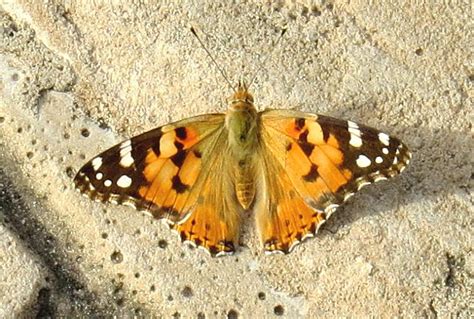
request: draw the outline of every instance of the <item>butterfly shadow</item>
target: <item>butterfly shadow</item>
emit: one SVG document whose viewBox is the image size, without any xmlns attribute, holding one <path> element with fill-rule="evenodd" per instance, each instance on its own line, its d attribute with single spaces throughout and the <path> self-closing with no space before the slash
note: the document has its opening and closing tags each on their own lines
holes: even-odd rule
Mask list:
<svg viewBox="0 0 474 319">
<path fill-rule="evenodd" d="M 432 206 L 426 205 L 427 201 L 434 201 L 441 197 L 446 197 L 453 194 L 470 195 L 470 184 L 474 175 L 472 165 L 472 150 L 474 146 L 473 140 L 461 132 L 446 129 L 442 130 L 435 130 L 428 128 L 405 127 L 399 129 L 396 135 L 406 142 L 413 154 L 412 160 L 407 168 L 401 175 L 389 180 L 370 185 L 364 188 L 340 207 L 321 230 L 321 237 L 325 234 L 333 235 L 340 229 L 367 217 L 382 214 L 394 214 L 399 210 L 406 210 L 409 205 L 417 203 L 426 207 L 422 210 L 428 211 L 433 210 Z"/>
</svg>

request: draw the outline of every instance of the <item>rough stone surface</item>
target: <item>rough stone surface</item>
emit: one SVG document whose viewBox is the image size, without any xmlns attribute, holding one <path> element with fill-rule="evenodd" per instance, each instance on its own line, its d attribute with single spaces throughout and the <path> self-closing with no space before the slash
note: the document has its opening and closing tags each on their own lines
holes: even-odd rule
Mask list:
<svg viewBox="0 0 474 319">
<path fill-rule="evenodd" d="M 40 1 L 4 0 L 0 8 L 0 180 L 2 224 L 0 228 L 0 316 L 90 316 L 202 318 L 293 317 L 472 317 L 474 260 L 473 251 L 473 120 L 474 76 L 471 10 L 468 2 L 416 5 L 403 1 L 371 7 L 364 1 L 283 1 L 262 3 L 250 1 L 185 1 L 178 4 L 149 5 L 113 2 Z M 381 128 L 402 138 L 414 151 L 413 163 L 400 177 L 364 189 L 332 216 L 315 240 L 309 240 L 285 256 L 264 256 L 253 230 L 242 235 L 243 246 L 235 256 L 216 259 L 180 243 L 178 238 L 163 224 L 127 207 L 93 203 L 73 190 L 72 177 L 87 159 L 123 139 L 166 123 L 200 113 L 224 112 L 230 88 L 188 29 L 194 26 L 233 84 L 242 76 L 249 79 L 259 70 L 252 89 L 258 108 L 292 108 L 345 118 Z M 288 31 L 277 47 L 273 45 L 284 25 Z"/>
<path fill-rule="evenodd" d="M 0 226 L 0 305 L 0 318 L 14 317 L 18 317 L 28 311 L 36 304 L 38 294 L 45 276 L 39 263 L 32 257 L 32 253 L 23 247 L 17 245 L 23 245 L 22 240 L 18 238 L 13 234 L 4 226 Z"/>
</svg>

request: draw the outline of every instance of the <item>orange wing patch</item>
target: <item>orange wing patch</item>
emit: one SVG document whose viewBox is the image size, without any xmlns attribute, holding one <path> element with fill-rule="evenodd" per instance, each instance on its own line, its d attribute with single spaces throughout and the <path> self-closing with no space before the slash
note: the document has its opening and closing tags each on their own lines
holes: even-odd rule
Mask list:
<svg viewBox="0 0 474 319">
<path fill-rule="evenodd" d="M 161 136 L 157 145 L 146 150 L 146 155 L 144 161 L 143 175 L 145 182 L 138 188 L 138 193 L 142 199 L 148 203 L 148 210 L 153 211 L 155 216 L 159 218 L 167 218 L 172 222 L 176 222 L 185 217 L 191 208 L 191 205 L 185 202 L 192 203 L 194 198 L 190 198 L 189 190 L 196 182 L 201 170 L 201 153 L 195 146 L 200 140 L 195 130 L 189 127 L 182 127 L 169 129 L 166 125 L 163 129 L 168 131 Z M 159 209 L 153 209 L 154 206 Z"/>
<path fill-rule="evenodd" d="M 266 194 L 258 204 L 257 221 L 266 252 L 289 252 L 300 242 L 307 237 L 311 237 L 337 207 L 363 186 L 398 174 L 409 162 L 410 154 L 405 146 L 398 140 L 371 128 L 347 121 L 288 110 L 267 110 L 259 114 L 262 122 L 263 168 L 262 174 L 265 181 L 261 192 Z"/>
<path fill-rule="evenodd" d="M 178 156 L 183 158 L 178 160 L 158 158 L 151 148 L 145 160 L 146 165 L 144 171 L 144 177 L 149 182 L 139 188 L 139 193 L 142 198 L 159 207 L 166 207 L 166 210 L 176 213 L 182 212 L 179 216 L 178 220 L 184 216 L 192 206 L 185 202 L 193 203 L 193 199 L 190 195 L 189 190 L 196 182 L 200 172 L 202 164 L 199 151 L 183 151 L 182 155 Z"/>
<path fill-rule="evenodd" d="M 200 138 L 196 130 L 190 127 L 180 127 L 171 130 L 162 135 L 160 139 L 160 143 L 159 148 L 161 157 L 168 158 L 176 154 L 181 150 L 185 150 L 188 149 L 194 145 L 199 142 Z M 162 129 L 167 130 L 169 126 L 166 126 Z"/>
<path fill-rule="evenodd" d="M 233 253 L 235 250 L 235 244 L 237 233 L 229 228 L 227 224 L 221 221 L 215 219 L 215 213 L 212 206 L 199 205 L 194 211 L 191 217 L 181 224 L 177 224 L 173 226 L 180 236 L 183 242 L 188 242 L 195 246 L 202 247 L 209 251 L 212 256 L 219 256 Z"/>
<path fill-rule="evenodd" d="M 233 253 L 235 249 L 235 245 L 238 239 L 241 211 L 234 192 L 234 185 L 232 180 L 226 178 L 226 174 L 216 174 L 213 172 L 225 172 L 229 170 L 230 161 L 227 155 L 223 155 L 219 157 L 213 158 L 213 162 L 208 163 L 207 177 L 198 189 L 192 191 L 189 196 L 197 199 L 189 201 L 194 203 L 191 214 L 185 219 L 175 224 L 173 227 L 179 234 L 183 242 L 188 242 L 196 246 L 205 248 L 213 256 L 219 256 Z M 218 148 L 225 147 L 223 142 Z"/>
<path fill-rule="evenodd" d="M 313 209 L 296 191 L 292 189 L 293 185 L 286 174 L 280 170 L 278 177 L 270 180 L 268 177 L 268 188 L 270 191 L 267 197 L 257 205 L 256 212 L 256 219 L 261 239 L 266 253 L 277 252 L 287 253 L 291 252 L 296 245 L 306 239 L 313 236 L 326 219 L 326 213 Z M 318 191 L 322 194 L 324 189 Z"/>
<path fill-rule="evenodd" d="M 149 211 L 157 219 L 166 219 L 169 223 L 180 235 L 182 240 L 204 248 L 214 256 L 232 253 L 239 234 L 239 207 L 235 195 L 233 182 L 225 172 L 232 170 L 229 166 L 232 162 L 228 155 L 224 152 L 227 148 L 227 135 L 223 133 L 225 116 L 221 114 L 213 114 L 196 117 L 161 127 L 123 142 L 100 154 L 83 166 L 75 178 L 76 186 L 91 198 L 103 201 L 111 201 L 130 204 L 141 210 Z M 215 174 L 216 171 L 223 174 Z"/>
<path fill-rule="evenodd" d="M 348 183 L 352 176 L 351 171 L 343 167 L 344 155 L 342 151 L 339 147 L 339 143 L 336 137 L 332 134 L 325 135 L 319 123 L 315 122 L 316 118 L 309 120 L 302 118 L 279 118 L 267 128 L 268 132 L 264 136 L 268 141 L 266 144 L 268 149 L 277 159 L 285 169 L 293 185 L 306 201 L 311 202 L 326 194 L 335 193 L 342 187 Z M 284 128 L 282 131 L 274 128 L 279 125 Z M 283 131 L 287 138 L 281 136 Z M 282 143 L 286 143 L 284 151 Z M 325 209 L 325 206 L 317 208 Z"/>
<path fill-rule="evenodd" d="M 125 141 L 101 153 L 84 165 L 75 177 L 76 186 L 92 199 L 107 202 L 130 204 L 138 209 L 147 211 L 157 218 L 165 218 L 172 222 L 176 222 L 186 217 L 198 196 L 190 197 L 190 191 L 199 181 L 202 170 L 203 162 L 212 155 L 215 139 L 220 135 L 224 122 L 224 114 L 209 114 L 191 118 L 164 126 L 142 134 Z"/>
</svg>

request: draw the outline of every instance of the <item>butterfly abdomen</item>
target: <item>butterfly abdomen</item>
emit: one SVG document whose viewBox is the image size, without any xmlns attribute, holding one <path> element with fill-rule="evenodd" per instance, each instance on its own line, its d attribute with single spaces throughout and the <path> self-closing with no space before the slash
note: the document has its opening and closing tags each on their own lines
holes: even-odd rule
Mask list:
<svg viewBox="0 0 474 319">
<path fill-rule="evenodd" d="M 251 157 L 239 161 L 235 181 L 236 181 L 235 188 L 236 196 L 240 204 L 244 209 L 248 209 L 251 205 L 254 199 L 255 195 L 255 176 Z"/>
</svg>

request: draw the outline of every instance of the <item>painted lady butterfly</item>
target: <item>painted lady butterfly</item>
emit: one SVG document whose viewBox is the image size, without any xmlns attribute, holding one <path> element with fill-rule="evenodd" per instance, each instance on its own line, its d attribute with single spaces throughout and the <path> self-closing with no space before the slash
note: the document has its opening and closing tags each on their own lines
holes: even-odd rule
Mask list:
<svg viewBox="0 0 474 319">
<path fill-rule="evenodd" d="M 214 257 L 233 253 L 239 235 L 240 217 L 244 211 L 254 210 L 258 230 L 266 252 L 291 252 L 297 244 L 314 234 L 338 206 L 367 184 L 393 177 L 403 171 L 409 162 L 411 155 L 406 146 L 398 139 L 368 127 L 348 121 L 290 110 L 265 110 L 258 113 L 253 104 L 253 99 L 245 84 L 240 84 L 230 101 L 230 108 L 226 114 L 210 114 L 198 116 L 166 125 L 125 141 L 96 156 L 81 168 L 74 180 L 77 188 L 94 200 L 127 204 L 152 214 L 155 218 L 167 220 L 172 228 L 178 232 L 182 240 L 207 249 Z"/>
</svg>

